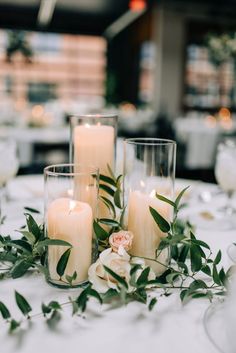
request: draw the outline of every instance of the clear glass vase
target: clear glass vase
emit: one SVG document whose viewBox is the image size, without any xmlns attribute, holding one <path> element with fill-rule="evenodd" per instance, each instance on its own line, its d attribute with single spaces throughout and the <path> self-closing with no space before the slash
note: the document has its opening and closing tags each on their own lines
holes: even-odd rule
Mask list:
<svg viewBox="0 0 236 353">
<path fill-rule="evenodd" d="M 84 165 L 95 165 L 99 170 L 100 174 L 109 175 L 108 164 L 112 170 L 115 165 L 115 152 L 117 132 L 117 115 L 101 114 L 96 114 L 92 115 L 80 115 L 76 116 L 74 115 L 70 117 L 70 131 L 71 135 L 70 142 L 70 162 L 72 163 Z"/>
<path fill-rule="evenodd" d="M 77 286 L 87 281 L 88 277 L 88 270 L 92 262 L 96 261 L 97 255 L 97 245 L 95 237 L 93 233 L 93 220 L 96 216 L 97 208 L 99 175 L 97 169 L 93 167 L 87 167 L 71 164 L 63 164 L 46 167 L 44 171 L 45 185 L 45 234 L 48 239 L 58 239 L 66 241 L 72 246 L 68 262 L 63 275 L 59 275 L 57 267 L 61 257 L 68 248 L 67 246 L 55 245 L 49 245 L 47 255 L 48 277 L 49 282 L 60 287 L 72 287 Z M 72 276 L 76 273 L 75 277 L 72 282 L 68 281 L 68 276 Z"/>
<path fill-rule="evenodd" d="M 117 135 L 117 115 L 107 114 L 95 114 L 93 115 L 80 115 L 76 116 L 74 115 L 70 117 L 70 162 L 72 163 L 79 164 L 84 166 L 93 165 L 99 169 L 99 173 L 106 176 L 110 176 L 109 168 L 114 172 L 115 164 L 116 141 Z M 99 201 L 99 207 L 98 218 L 109 218 L 109 211 L 106 206 L 102 201 Z M 101 189 L 98 195 L 110 198 L 105 191 Z"/>
<path fill-rule="evenodd" d="M 169 250 L 165 249 L 161 251 L 158 250 L 161 238 L 167 236 L 159 228 L 156 224 L 150 212 L 150 206 L 160 213 L 167 221 L 171 220 L 173 212 L 172 208 L 169 204 L 157 199 L 156 194 L 162 195 L 173 200 L 174 192 L 175 169 L 176 153 L 176 143 L 170 140 L 149 138 L 133 138 L 125 140 L 124 173 L 124 194 L 125 202 L 128 206 L 125 221 L 127 229 L 133 233 L 134 237 L 131 253 L 134 256 L 143 257 L 148 265 L 153 269 L 157 276 L 161 275 L 165 271 L 165 267 L 169 260 Z"/>
</svg>

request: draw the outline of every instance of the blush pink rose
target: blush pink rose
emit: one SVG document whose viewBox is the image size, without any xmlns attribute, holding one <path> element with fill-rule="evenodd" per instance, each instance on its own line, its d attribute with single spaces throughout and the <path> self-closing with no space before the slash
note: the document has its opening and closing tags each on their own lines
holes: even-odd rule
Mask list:
<svg viewBox="0 0 236 353">
<path fill-rule="evenodd" d="M 118 252 L 120 248 L 122 248 L 126 251 L 128 251 L 131 249 L 133 237 L 133 233 L 129 231 L 127 231 L 121 230 L 121 231 L 114 233 L 111 234 L 109 238 L 109 243 L 111 247 L 114 252 Z"/>
</svg>

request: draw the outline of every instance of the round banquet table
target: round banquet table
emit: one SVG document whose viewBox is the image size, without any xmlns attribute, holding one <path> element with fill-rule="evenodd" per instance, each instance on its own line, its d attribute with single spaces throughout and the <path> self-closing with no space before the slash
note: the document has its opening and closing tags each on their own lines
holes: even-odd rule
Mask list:
<svg viewBox="0 0 236 353">
<path fill-rule="evenodd" d="M 16 280 L 8 279 L 0 282 L 0 300 L 7 304 L 14 318 L 22 318 L 14 302 L 14 289 L 26 297 L 33 308 L 32 315 L 36 315 L 31 322 L 25 320 L 21 329 L 13 334 L 8 334 L 7 326 L 0 317 L 0 327 L 1 353 L 10 353 L 17 352 L 21 353 L 62 352 L 131 352 L 198 353 L 217 353 L 217 349 L 212 345 L 205 332 L 203 322 L 204 314 L 210 304 L 207 299 L 192 300 L 185 305 L 181 304 L 178 292 L 168 297 L 161 297 L 152 312 L 148 311 L 146 306 L 137 302 L 131 302 L 125 307 L 112 308 L 109 304 L 101 306 L 95 301 L 91 300 L 85 315 L 71 317 L 71 308 L 66 306 L 62 314 L 63 318 L 54 329 L 49 327 L 42 316 L 38 315 L 42 302 L 47 303 L 53 299 L 62 303 L 67 301 L 68 297 L 78 296 L 78 289 L 64 290 L 55 288 L 47 284 L 41 274 L 32 273 Z M 8 188 L 10 200 L 6 209 L 8 216 L 1 230 L 2 235 L 10 234 L 18 238 L 19 236 L 15 230 L 24 225 L 24 206 L 38 208 L 41 212 L 43 208 L 43 176 L 20 176 L 10 182 Z M 180 191 L 185 185 L 191 185 L 191 189 L 186 193 L 185 202 L 189 205 L 183 210 L 182 217 L 190 217 L 199 214 L 200 210 L 211 210 L 225 202 L 223 194 L 219 194 L 216 186 L 199 182 L 176 180 L 176 190 Z M 236 238 L 235 231 L 226 231 L 212 230 L 196 227 L 197 237 L 209 243 L 215 253 L 221 248 L 223 255 L 223 264 L 227 267 L 232 264 L 227 254 L 227 248 Z M 204 203 L 200 196 L 210 192 L 211 198 L 205 198 Z M 42 216 L 38 215 L 38 221 L 42 220 Z"/>
</svg>

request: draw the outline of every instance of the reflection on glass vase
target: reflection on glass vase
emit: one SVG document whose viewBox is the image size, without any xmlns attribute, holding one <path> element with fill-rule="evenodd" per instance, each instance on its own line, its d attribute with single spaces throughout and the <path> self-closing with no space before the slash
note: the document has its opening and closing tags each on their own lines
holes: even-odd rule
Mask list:
<svg viewBox="0 0 236 353">
<path fill-rule="evenodd" d="M 60 287 L 66 287 L 77 286 L 87 281 L 88 275 L 88 270 L 92 262 L 96 261 L 97 255 L 97 243 L 93 233 L 93 220 L 96 216 L 98 193 L 98 171 L 96 168 L 86 167 L 70 164 L 47 166 L 44 171 L 45 183 L 45 235 L 50 239 L 58 239 L 68 242 L 71 246 L 69 259 L 63 274 L 58 271 L 58 264 L 61 258 L 69 248 L 68 246 L 56 245 L 49 245 L 48 248 L 47 262 L 49 275 L 48 281 L 53 284 Z M 72 284 L 68 282 L 68 276 L 73 278 Z"/>
<path fill-rule="evenodd" d="M 172 207 L 168 204 L 156 198 L 156 193 L 173 200 L 175 173 L 176 147 L 176 142 L 169 140 L 145 138 L 138 138 L 136 139 L 129 139 L 125 140 L 124 176 L 124 194 L 125 202 L 128 206 L 125 222 L 127 229 L 134 234 L 134 238 L 131 253 L 133 256 L 137 256 L 145 258 L 147 263 L 153 269 L 157 276 L 161 275 L 165 270 L 165 266 L 169 261 L 169 249 L 165 249 L 161 251 L 158 250 L 161 238 L 167 236 L 159 228 L 156 224 L 150 212 L 150 207 L 157 211 L 166 219 L 170 221 L 172 217 Z"/>
</svg>

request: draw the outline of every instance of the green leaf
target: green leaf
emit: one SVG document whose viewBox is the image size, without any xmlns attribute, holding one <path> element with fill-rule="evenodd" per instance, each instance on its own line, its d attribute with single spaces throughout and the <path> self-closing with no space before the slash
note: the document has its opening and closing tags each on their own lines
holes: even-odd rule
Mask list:
<svg viewBox="0 0 236 353">
<path fill-rule="evenodd" d="M 71 286 L 73 282 L 75 279 L 76 281 L 77 276 L 77 272 L 75 270 L 72 276 L 68 275 L 64 276 L 66 277 L 66 279 Z"/>
<path fill-rule="evenodd" d="M 156 197 L 160 200 L 171 205 L 173 208 L 176 208 L 176 206 L 175 202 L 174 202 L 171 200 L 161 195 L 156 193 Z"/>
<path fill-rule="evenodd" d="M 206 283 L 204 281 L 200 280 L 195 280 L 190 284 L 189 289 L 191 291 L 196 291 L 198 289 L 206 289 L 207 287 Z"/>
<path fill-rule="evenodd" d="M 222 267 L 220 271 L 219 272 L 219 276 L 220 280 L 223 285 L 226 285 L 227 281 L 227 277 L 223 267 Z"/>
<path fill-rule="evenodd" d="M 137 270 L 142 269 L 142 266 L 139 264 L 134 264 L 131 269 L 130 272 L 130 274 L 131 276 L 137 272 Z"/>
<path fill-rule="evenodd" d="M 16 239 L 18 240 L 13 240 L 11 243 L 12 246 L 18 248 L 16 249 L 20 249 L 24 251 L 22 252 L 28 252 L 26 253 L 31 254 L 32 252 L 32 247 L 29 242 L 25 241 L 27 240 L 20 239 Z"/>
<path fill-rule="evenodd" d="M 40 240 L 38 239 L 42 238 L 43 234 L 40 228 L 34 219 L 31 214 L 27 213 L 24 215 L 26 216 L 26 220 L 29 232 L 30 232 L 35 236 L 36 240 Z"/>
<path fill-rule="evenodd" d="M 0 217 L 0 225 L 3 225 L 7 217 L 8 216 L 3 215 L 5 216 Z"/>
<path fill-rule="evenodd" d="M 149 209 L 151 213 L 151 214 L 155 221 L 158 226 L 162 232 L 167 233 L 170 231 L 170 226 L 168 222 L 153 208 L 150 206 L 149 205 Z"/>
<path fill-rule="evenodd" d="M 57 274 L 61 277 L 62 277 L 65 271 L 69 258 L 71 252 L 71 248 L 70 248 L 66 250 L 62 255 L 59 260 L 56 268 Z"/>
<path fill-rule="evenodd" d="M 55 301 L 51 301 L 48 305 L 52 310 L 61 310 L 61 304 L 60 306 L 59 302 Z"/>
<path fill-rule="evenodd" d="M 52 310 L 52 312 L 51 316 L 47 319 L 47 323 L 48 327 L 52 330 L 56 330 L 55 329 L 60 321 L 61 319 L 61 315 L 59 311 L 57 310 Z"/>
<path fill-rule="evenodd" d="M 17 259 L 17 256 L 16 255 L 9 252 L 10 253 L 6 252 L 2 252 L 2 254 L 0 251 L 0 261 L 3 262 L 7 262 L 5 261 L 15 263 Z"/>
<path fill-rule="evenodd" d="M 179 255 L 178 251 L 178 247 L 177 245 L 173 245 L 172 247 L 171 245 L 171 258 L 173 258 L 176 262 L 178 259 Z"/>
<path fill-rule="evenodd" d="M 39 212 L 37 209 L 29 207 L 24 207 L 25 210 L 32 213 L 40 214 L 40 210 Z"/>
<path fill-rule="evenodd" d="M 210 249 L 210 248 L 208 244 L 200 240 L 196 239 L 192 239 L 192 241 L 193 243 L 202 247 L 204 247 L 208 249 L 209 251 Z"/>
<path fill-rule="evenodd" d="M 99 225 L 97 221 L 94 220 L 93 224 L 93 228 L 97 238 L 100 240 L 105 240 L 109 237 L 109 233 L 108 233 Z"/>
<path fill-rule="evenodd" d="M 112 211 L 114 218 L 116 218 L 116 211 L 114 206 L 112 202 L 107 198 L 103 196 L 100 196 L 100 197 L 105 205 L 109 208 L 108 209 Z"/>
<path fill-rule="evenodd" d="M 207 275 L 211 277 L 211 270 L 209 266 L 207 265 L 205 265 L 205 266 L 201 268 L 201 271 Z"/>
<path fill-rule="evenodd" d="M 116 178 L 116 185 L 119 189 L 122 183 L 123 175 L 122 174 L 120 175 Z"/>
<path fill-rule="evenodd" d="M 192 244 L 192 246 L 190 248 L 190 252 L 191 270 L 194 272 L 196 272 L 200 270 L 202 266 L 202 262 L 201 253 L 200 254 L 199 249 L 196 245 Z"/>
<path fill-rule="evenodd" d="M 194 292 L 196 293 L 192 293 L 191 296 L 191 297 L 195 299 L 209 297 L 209 294 L 206 292 Z"/>
<path fill-rule="evenodd" d="M 146 285 L 147 281 L 148 281 L 148 277 L 150 272 L 150 267 L 148 267 L 144 269 L 140 275 L 137 280 L 137 285 L 139 286 Z"/>
<path fill-rule="evenodd" d="M 177 262 L 178 266 L 183 269 L 183 273 L 187 275 L 188 274 L 188 270 L 189 270 L 187 265 L 185 263 L 181 262 Z"/>
<path fill-rule="evenodd" d="M 12 278 L 15 279 L 23 276 L 33 264 L 33 262 L 28 262 L 27 260 L 23 259 L 18 259 L 13 266 L 10 271 Z"/>
<path fill-rule="evenodd" d="M 46 246 L 69 246 L 71 249 L 72 245 L 68 242 L 63 240 L 57 239 L 44 239 L 46 240 L 39 241 L 36 245 L 37 250 L 38 250 Z"/>
<path fill-rule="evenodd" d="M 108 194 L 113 197 L 115 193 L 115 191 L 111 188 L 105 184 L 99 184 L 99 189 L 104 191 Z"/>
<path fill-rule="evenodd" d="M 146 304 L 147 300 L 147 294 L 145 289 L 138 289 L 133 293 L 133 297 L 136 298 L 134 299 L 142 303 Z"/>
<path fill-rule="evenodd" d="M 104 268 L 106 272 L 110 274 L 115 280 L 125 288 L 128 289 L 128 285 L 126 281 L 121 277 L 109 268 L 107 266 L 103 265 Z"/>
<path fill-rule="evenodd" d="M 121 213 L 120 218 L 120 223 L 121 227 L 123 227 L 124 219 L 125 215 L 126 207 L 124 207 Z"/>
<path fill-rule="evenodd" d="M 9 328 L 9 332 L 11 333 L 17 329 L 19 326 L 20 328 L 20 322 L 15 320 L 16 319 L 11 319 Z"/>
<path fill-rule="evenodd" d="M 185 289 L 181 291 L 180 294 L 180 298 L 182 302 L 184 302 L 188 296 L 189 292 L 189 290 L 187 289 Z"/>
<path fill-rule="evenodd" d="M 203 259 L 206 259 L 206 255 L 203 250 L 199 245 L 196 245 L 196 247 L 197 247 L 200 254 Z"/>
<path fill-rule="evenodd" d="M 103 303 L 102 299 L 99 293 L 95 290 L 91 288 L 88 290 L 88 295 L 97 299 L 101 305 Z"/>
<path fill-rule="evenodd" d="M 118 187 L 114 194 L 114 202 L 116 206 L 120 209 L 122 209 L 121 196 L 121 192 L 119 188 Z"/>
<path fill-rule="evenodd" d="M 215 292 L 216 295 L 221 296 L 226 296 L 227 295 L 227 291 L 218 291 L 220 292 Z"/>
<path fill-rule="evenodd" d="M 15 299 L 18 307 L 23 314 L 23 315 L 27 316 L 30 314 L 28 313 L 32 311 L 32 309 L 28 302 L 19 292 L 15 291 Z"/>
<path fill-rule="evenodd" d="M 99 177 L 100 180 L 113 186 L 116 186 L 116 182 L 111 178 L 107 176 L 100 174 Z"/>
<path fill-rule="evenodd" d="M 179 273 L 173 272 L 169 274 L 166 276 L 166 281 L 171 284 L 173 284 L 173 283 L 180 275 Z"/>
<path fill-rule="evenodd" d="M 152 298 L 148 306 L 148 310 L 151 311 L 152 311 L 157 302 L 157 298 Z"/>
<path fill-rule="evenodd" d="M 219 285 L 222 285 L 217 269 L 217 268 L 215 264 L 213 264 L 213 274 L 212 272 L 214 282 Z"/>
<path fill-rule="evenodd" d="M 78 313 L 79 309 L 79 307 L 76 301 L 74 301 L 70 296 L 69 299 L 72 306 L 72 316 L 73 316 Z"/>
<path fill-rule="evenodd" d="M 118 296 L 118 294 L 117 290 L 111 288 L 104 294 L 103 295 L 103 302 L 108 302 L 113 299 L 113 298 Z"/>
<path fill-rule="evenodd" d="M 110 226 L 113 227 L 118 227 L 120 226 L 118 222 L 114 220 L 105 218 L 101 218 L 100 220 L 99 218 L 99 223 L 105 224 Z"/>
<path fill-rule="evenodd" d="M 35 243 L 36 239 L 33 233 L 32 232 L 21 230 L 23 231 L 17 231 L 20 233 L 26 238 L 31 245 L 33 245 Z"/>
<path fill-rule="evenodd" d="M 214 263 L 215 265 L 219 264 L 220 260 L 221 262 L 222 255 L 221 250 L 219 250 L 215 258 Z"/>
<path fill-rule="evenodd" d="M 190 186 L 188 186 L 182 190 L 177 197 L 175 201 L 176 208 L 180 207 L 179 206 L 179 202 L 180 204 L 181 199 L 186 191 Z"/>
<path fill-rule="evenodd" d="M 46 305 L 43 303 L 42 302 L 41 308 L 44 315 L 45 316 L 50 313 L 51 313 L 52 309 L 47 305 Z"/>
<path fill-rule="evenodd" d="M 183 245 L 181 248 L 179 255 L 179 259 L 178 260 L 183 263 L 185 262 L 189 252 L 189 245 Z"/>
<path fill-rule="evenodd" d="M 11 315 L 8 309 L 4 303 L 0 301 L 0 311 L 3 318 L 4 319 L 6 320 L 10 318 L 11 316 Z"/>
<path fill-rule="evenodd" d="M 86 310 L 87 300 L 88 302 L 88 297 L 87 288 L 83 290 L 80 294 L 75 301 L 77 304 L 80 310 L 83 312 Z"/>
</svg>

